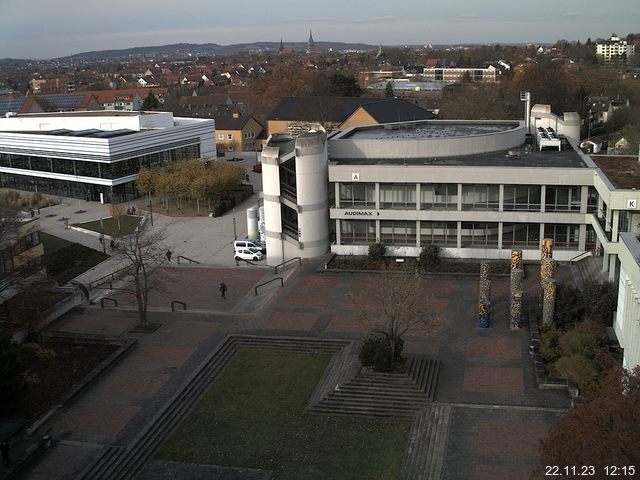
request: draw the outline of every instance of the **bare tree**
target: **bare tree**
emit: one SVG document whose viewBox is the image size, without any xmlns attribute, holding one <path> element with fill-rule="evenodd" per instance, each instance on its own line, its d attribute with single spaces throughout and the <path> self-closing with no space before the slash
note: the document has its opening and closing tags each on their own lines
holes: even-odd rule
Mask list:
<svg viewBox="0 0 640 480">
<path fill-rule="evenodd" d="M 148 325 L 147 315 L 149 292 L 158 285 L 153 275 L 165 261 L 166 247 L 163 243 L 166 238 L 166 232 L 162 229 L 151 230 L 150 222 L 142 222 L 132 234 L 122 237 L 117 247 L 118 255 L 122 256 L 132 282 L 130 293 L 135 296 L 138 307 L 140 325 L 144 326 Z"/>
<path fill-rule="evenodd" d="M 432 296 L 425 292 L 424 280 L 417 276 L 385 273 L 371 279 L 367 289 L 360 294 L 352 297 L 359 311 L 360 320 L 368 329 L 370 334 L 382 336 L 389 342 L 389 365 L 393 365 L 397 359 L 398 347 L 407 333 L 426 335 L 433 334 L 440 326 L 440 320 L 433 314 L 430 304 Z"/>
<path fill-rule="evenodd" d="M 18 232 L 20 209 L 16 202 L 11 201 L 9 194 L 3 194 L 0 197 L 0 253 L 6 249 L 12 249 L 15 244 L 18 240 Z M 16 286 L 20 281 L 20 275 L 14 270 L 4 267 L 0 269 L 0 294 L 8 289 Z"/>
</svg>

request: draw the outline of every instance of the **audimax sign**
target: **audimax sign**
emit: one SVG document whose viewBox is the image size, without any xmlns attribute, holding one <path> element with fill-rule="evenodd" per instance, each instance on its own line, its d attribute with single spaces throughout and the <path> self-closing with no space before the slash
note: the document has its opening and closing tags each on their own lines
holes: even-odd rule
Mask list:
<svg viewBox="0 0 640 480">
<path fill-rule="evenodd" d="M 379 212 L 367 210 L 355 210 L 349 211 L 349 210 L 344 212 L 345 217 L 346 216 L 363 217 L 368 217 L 379 216 L 380 214 Z"/>
</svg>

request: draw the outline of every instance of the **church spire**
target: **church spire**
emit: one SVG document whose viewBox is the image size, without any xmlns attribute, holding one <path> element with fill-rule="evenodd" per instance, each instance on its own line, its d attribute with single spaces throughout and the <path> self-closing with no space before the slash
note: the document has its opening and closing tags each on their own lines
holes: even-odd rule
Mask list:
<svg viewBox="0 0 640 480">
<path fill-rule="evenodd" d="M 311 51 L 315 48 L 315 43 L 312 35 L 312 31 L 310 28 L 310 33 L 308 41 L 308 50 Z"/>
</svg>

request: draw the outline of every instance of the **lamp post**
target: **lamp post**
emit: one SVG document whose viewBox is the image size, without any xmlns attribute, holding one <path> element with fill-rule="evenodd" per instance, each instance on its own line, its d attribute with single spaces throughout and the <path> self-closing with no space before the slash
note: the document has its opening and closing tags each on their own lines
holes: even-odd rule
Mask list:
<svg viewBox="0 0 640 480">
<path fill-rule="evenodd" d="M 153 220 L 152 201 L 151 200 L 151 193 L 149 190 L 148 195 L 148 199 L 150 215 L 151 226 L 153 226 L 154 225 Z"/>
<path fill-rule="evenodd" d="M 234 240 L 237 240 L 236 222 L 235 211 L 235 206 L 232 210 L 233 220 L 233 226 Z"/>
</svg>

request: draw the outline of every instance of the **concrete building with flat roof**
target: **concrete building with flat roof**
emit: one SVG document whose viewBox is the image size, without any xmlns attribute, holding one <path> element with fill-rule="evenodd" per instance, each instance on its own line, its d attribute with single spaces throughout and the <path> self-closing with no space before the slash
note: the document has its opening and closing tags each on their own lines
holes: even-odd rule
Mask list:
<svg viewBox="0 0 640 480">
<path fill-rule="evenodd" d="M 135 181 L 140 170 L 178 160 L 216 156 L 214 121 L 205 119 L 176 118 L 169 112 L 91 111 L 87 112 L 47 113 L 8 116 L 0 119 L 0 187 L 39 192 L 48 194 L 110 202 L 121 202 L 137 197 Z"/>
<path fill-rule="evenodd" d="M 305 174 L 303 184 L 296 166 L 297 187 L 291 189 L 291 176 L 282 173 L 264 176 L 266 227 L 281 244 L 277 252 L 267 255 L 267 261 L 278 263 L 294 256 L 315 256 L 325 252 L 318 248 L 310 255 L 301 236 L 306 231 L 299 228 L 299 217 L 319 206 L 328 205 L 326 217 L 314 216 L 314 222 L 328 221 L 328 250 L 344 255 L 366 255 L 370 243 L 385 242 L 388 256 L 418 256 L 422 247 L 432 243 L 440 246 L 443 257 L 509 259 L 511 249 L 521 249 L 525 260 L 539 260 L 541 239 L 553 238 L 555 260 L 568 261 L 582 254 L 602 256 L 602 266 L 612 280 L 615 276 L 619 246 L 619 231 L 640 231 L 640 171 L 634 158 L 589 157 L 578 149 L 580 118 L 572 112 L 557 117 L 546 105 L 532 107 L 530 121 L 445 121 L 433 120 L 354 127 L 328 137 L 326 157 L 319 150 L 312 163 L 327 166 Z M 261 158 L 264 164 L 283 165 L 293 157 L 298 166 L 306 163 L 304 152 L 290 136 L 288 146 Z M 304 183 L 304 189 L 328 184 L 327 194 L 302 203 L 297 198 Z M 615 172 L 627 162 L 635 163 L 619 181 Z M 324 228 L 314 242 L 324 235 Z"/>
</svg>

